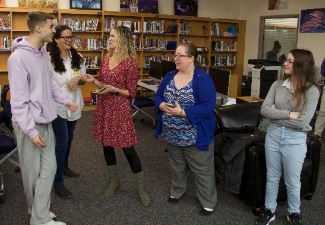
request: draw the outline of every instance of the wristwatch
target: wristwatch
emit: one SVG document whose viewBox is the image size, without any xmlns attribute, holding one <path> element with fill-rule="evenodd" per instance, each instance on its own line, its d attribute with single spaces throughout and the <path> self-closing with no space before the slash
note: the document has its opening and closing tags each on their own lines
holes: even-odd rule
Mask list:
<svg viewBox="0 0 325 225">
<path fill-rule="evenodd" d="M 115 94 L 119 94 L 119 88 L 117 88 L 117 91 L 116 89 Z"/>
</svg>

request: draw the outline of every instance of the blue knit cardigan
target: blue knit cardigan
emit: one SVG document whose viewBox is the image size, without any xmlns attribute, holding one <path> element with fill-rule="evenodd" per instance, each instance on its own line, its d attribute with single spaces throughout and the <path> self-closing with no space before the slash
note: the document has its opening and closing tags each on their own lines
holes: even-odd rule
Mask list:
<svg viewBox="0 0 325 225">
<path fill-rule="evenodd" d="M 195 106 L 183 108 L 189 120 L 193 125 L 197 125 L 197 137 L 196 146 L 201 150 L 209 151 L 208 145 L 213 141 L 215 132 L 216 120 L 213 111 L 215 107 L 216 101 L 216 92 L 213 81 L 209 74 L 200 69 L 195 67 L 193 79 L 193 92 L 195 100 Z M 163 96 L 165 88 L 171 80 L 177 74 L 178 70 L 174 70 L 166 74 L 154 96 L 154 101 L 156 106 L 155 111 L 156 115 L 162 116 L 163 111 L 159 110 L 159 106 L 162 102 L 166 102 Z M 156 128 L 155 136 L 157 139 L 162 130 L 162 121 L 161 117 Z"/>
</svg>

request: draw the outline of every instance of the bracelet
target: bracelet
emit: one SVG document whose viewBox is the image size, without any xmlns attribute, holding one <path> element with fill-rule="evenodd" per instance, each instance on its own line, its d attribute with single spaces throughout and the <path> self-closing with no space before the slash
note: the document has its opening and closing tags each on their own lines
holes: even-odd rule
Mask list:
<svg viewBox="0 0 325 225">
<path fill-rule="evenodd" d="M 290 114 L 291 112 L 289 110 L 288 119 L 290 119 Z"/>
<path fill-rule="evenodd" d="M 183 110 L 182 108 L 181 111 L 179 115 L 181 117 Z"/>
<path fill-rule="evenodd" d="M 96 79 L 94 78 L 92 82 L 93 84 Z"/>
</svg>

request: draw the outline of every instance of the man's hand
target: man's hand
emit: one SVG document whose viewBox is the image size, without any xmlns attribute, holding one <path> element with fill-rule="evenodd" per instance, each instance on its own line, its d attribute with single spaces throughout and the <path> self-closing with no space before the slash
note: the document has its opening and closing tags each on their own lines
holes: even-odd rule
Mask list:
<svg viewBox="0 0 325 225">
<path fill-rule="evenodd" d="M 44 140 L 40 134 L 37 135 L 33 138 L 31 140 L 35 145 L 42 148 L 46 147 L 46 144 Z"/>
<path fill-rule="evenodd" d="M 69 111 L 70 109 L 71 113 L 75 112 L 78 108 L 78 104 L 75 103 L 71 101 L 69 101 L 66 106 Z"/>
</svg>

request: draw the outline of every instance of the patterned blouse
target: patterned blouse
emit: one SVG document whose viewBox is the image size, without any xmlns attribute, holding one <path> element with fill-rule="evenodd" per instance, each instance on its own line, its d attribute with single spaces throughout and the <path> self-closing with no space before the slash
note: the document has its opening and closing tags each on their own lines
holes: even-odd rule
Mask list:
<svg viewBox="0 0 325 225">
<path fill-rule="evenodd" d="M 186 146 L 195 145 L 197 137 L 197 129 L 196 125 L 192 125 L 188 119 L 189 118 L 176 116 L 170 117 L 164 112 L 162 116 L 162 136 L 164 140 L 171 144 L 179 146 Z M 163 94 L 164 98 L 167 102 L 171 101 L 173 104 L 176 100 L 181 107 L 181 108 L 190 107 L 195 105 L 195 100 L 193 92 L 193 80 L 191 81 L 184 87 L 178 90 L 175 85 L 173 78 L 166 87 Z"/>
</svg>

